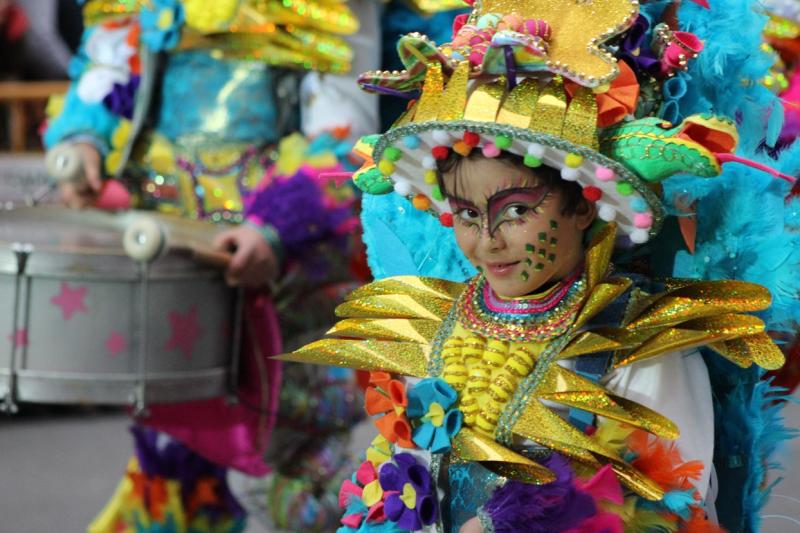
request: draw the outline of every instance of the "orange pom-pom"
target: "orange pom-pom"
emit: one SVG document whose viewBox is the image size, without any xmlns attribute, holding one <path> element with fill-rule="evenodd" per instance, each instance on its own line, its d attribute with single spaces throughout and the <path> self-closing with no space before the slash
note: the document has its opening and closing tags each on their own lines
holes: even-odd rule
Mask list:
<svg viewBox="0 0 800 533">
<path fill-rule="evenodd" d="M 427 211 L 431 207 L 431 203 L 430 199 L 426 196 L 421 194 L 417 194 L 412 200 L 412 203 L 415 208 L 422 211 Z"/>
<path fill-rule="evenodd" d="M 472 151 L 473 147 L 469 145 L 463 141 L 457 141 L 453 146 L 453 151 L 462 156 L 467 157 Z"/>
</svg>

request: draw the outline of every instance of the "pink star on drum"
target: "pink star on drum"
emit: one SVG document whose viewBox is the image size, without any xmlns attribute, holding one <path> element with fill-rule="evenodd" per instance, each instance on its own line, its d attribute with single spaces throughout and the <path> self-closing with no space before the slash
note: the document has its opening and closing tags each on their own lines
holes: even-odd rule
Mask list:
<svg viewBox="0 0 800 533">
<path fill-rule="evenodd" d="M 124 351 L 127 346 L 127 341 L 125 337 L 117 331 L 111 331 L 105 342 L 105 346 L 111 358 L 114 358 Z"/>
<path fill-rule="evenodd" d="M 61 308 L 62 316 L 63 320 L 67 321 L 71 319 L 76 312 L 89 313 L 84 300 L 86 295 L 87 287 L 81 287 L 71 288 L 67 282 L 62 282 L 60 286 L 60 293 L 51 298 L 50 302 L 54 305 Z"/>
<path fill-rule="evenodd" d="M 19 347 L 27 347 L 29 343 L 28 330 L 25 328 L 18 329 L 7 337 L 10 342 L 15 345 Z"/>
<path fill-rule="evenodd" d="M 169 319 L 171 330 L 171 335 L 165 346 L 167 350 L 172 350 L 177 349 L 181 351 L 185 359 L 191 359 L 194 345 L 202 333 L 202 329 L 198 321 L 197 314 L 197 306 L 193 305 L 184 315 L 177 311 L 170 311 L 169 315 Z"/>
</svg>

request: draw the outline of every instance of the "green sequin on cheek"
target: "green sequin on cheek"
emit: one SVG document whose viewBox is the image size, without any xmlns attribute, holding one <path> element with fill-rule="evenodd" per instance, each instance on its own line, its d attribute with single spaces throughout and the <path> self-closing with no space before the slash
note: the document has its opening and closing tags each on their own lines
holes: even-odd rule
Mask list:
<svg viewBox="0 0 800 533">
<path fill-rule="evenodd" d="M 538 241 L 542 243 L 543 243 L 547 241 L 547 233 L 544 232 L 540 232 L 538 235 Z"/>
<path fill-rule="evenodd" d="M 535 246 L 529 243 L 525 245 L 525 249 L 527 253 L 532 254 L 536 251 L 536 250 Z"/>
<path fill-rule="evenodd" d="M 551 247 L 556 247 L 557 243 L 558 243 L 558 239 L 554 237 L 551 237 L 549 242 Z"/>
<path fill-rule="evenodd" d="M 550 229 L 552 230 L 556 230 L 558 228 L 558 224 L 557 221 L 553 220 L 551 220 L 549 221 L 550 225 Z"/>
<path fill-rule="evenodd" d="M 529 274 L 528 272 L 523 270 L 520 274 L 522 281 L 527 281 L 529 278 Z"/>
<path fill-rule="evenodd" d="M 545 265 L 541 263 L 537 263 L 534 268 L 536 271 L 540 271 L 543 270 Z"/>
<path fill-rule="evenodd" d="M 527 266 L 532 266 L 533 263 L 531 259 L 526 257 L 524 261 Z"/>
<path fill-rule="evenodd" d="M 553 263 L 555 262 L 556 256 L 557 255 L 550 253 L 547 258 L 548 262 Z"/>
</svg>

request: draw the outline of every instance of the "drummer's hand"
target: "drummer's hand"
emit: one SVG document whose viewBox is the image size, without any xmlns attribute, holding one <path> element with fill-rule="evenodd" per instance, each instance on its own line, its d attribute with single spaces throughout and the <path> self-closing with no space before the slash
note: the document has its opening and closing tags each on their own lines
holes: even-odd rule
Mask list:
<svg viewBox="0 0 800 533">
<path fill-rule="evenodd" d="M 95 146 L 90 143 L 82 142 L 77 142 L 73 145 L 80 153 L 83 163 L 83 168 L 85 179 L 79 182 L 60 182 L 59 187 L 60 197 L 63 204 L 69 207 L 78 209 L 87 207 L 93 203 L 97 198 L 103 185 L 101 171 L 101 155 Z"/>
<path fill-rule="evenodd" d="M 478 518 L 474 517 L 463 524 L 459 530 L 459 533 L 483 533 L 484 531 L 482 527 Z"/>
<path fill-rule="evenodd" d="M 234 251 L 226 273 L 227 282 L 231 285 L 240 285 L 251 288 L 261 288 L 277 277 L 278 271 L 277 257 L 271 247 L 260 233 L 254 228 L 244 224 L 220 234 L 215 238 L 214 246 L 220 249 Z"/>
</svg>

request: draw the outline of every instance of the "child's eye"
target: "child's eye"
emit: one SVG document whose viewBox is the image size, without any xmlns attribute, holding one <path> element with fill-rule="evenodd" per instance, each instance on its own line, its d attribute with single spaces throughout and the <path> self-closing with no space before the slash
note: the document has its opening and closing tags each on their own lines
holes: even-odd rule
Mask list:
<svg viewBox="0 0 800 533">
<path fill-rule="evenodd" d="M 471 223 L 475 224 L 479 223 L 480 218 L 480 214 L 477 210 L 468 208 L 464 208 L 457 211 L 456 214 L 462 221 Z"/>
<path fill-rule="evenodd" d="M 530 207 L 525 205 L 519 204 L 515 204 L 506 208 L 505 214 L 505 218 L 509 220 L 518 220 L 524 217 L 531 209 Z"/>
</svg>

